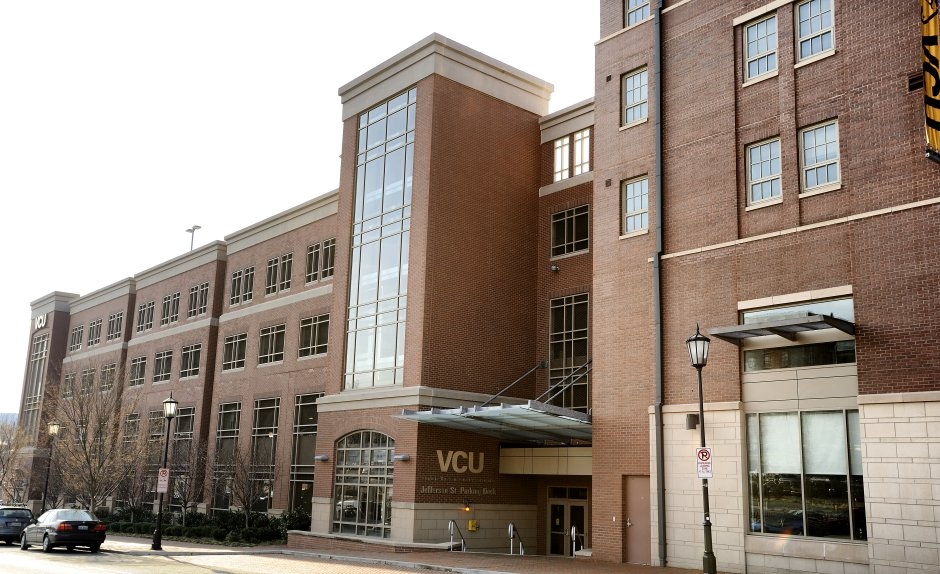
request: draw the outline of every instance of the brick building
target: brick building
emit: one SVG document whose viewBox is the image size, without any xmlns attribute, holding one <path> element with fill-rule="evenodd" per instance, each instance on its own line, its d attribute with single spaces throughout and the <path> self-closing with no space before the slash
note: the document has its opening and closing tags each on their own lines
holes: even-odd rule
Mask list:
<svg viewBox="0 0 940 574">
<path fill-rule="evenodd" d="M 43 400 L 90 358 L 134 372 L 147 361 L 141 417 L 172 391 L 192 418 L 174 437 L 173 452 L 192 442 L 206 446 L 202 510 L 238 507 L 219 457 L 240 449 L 251 454 L 259 488 L 253 507 L 274 512 L 302 508 L 312 513 L 311 532 L 291 534 L 291 546 L 323 548 L 368 544 L 440 546 L 462 539 L 472 551 L 524 545 L 526 552 L 694 568 L 703 561 L 702 489 L 694 458 L 701 428 L 713 455 L 709 518 L 718 570 L 730 572 L 927 572 L 940 567 L 936 468 L 940 446 L 938 360 L 930 351 L 940 319 L 931 302 L 939 288 L 940 168 L 923 153 L 924 108 L 920 12 L 914 3 L 887 12 L 874 27 L 865 6 L 833 0 L 751 2 L 601 0 L 594 97 L 547 115 L 550 84 L 440 36 L 430 36 L 339 88 L 344 135 L 339 189 L 86 297 L 57 292 L 33 302 L 34 323 L 21 417 L 37 444 L 26 455 L 44 469 Z M 704 422 L 699 420 L 699 392 L 684 342 L 698 327 L 712 339 L 703 381 Z M 90 345 L 88 337 L 123 312 L 120 345 Z"/>
</svg>

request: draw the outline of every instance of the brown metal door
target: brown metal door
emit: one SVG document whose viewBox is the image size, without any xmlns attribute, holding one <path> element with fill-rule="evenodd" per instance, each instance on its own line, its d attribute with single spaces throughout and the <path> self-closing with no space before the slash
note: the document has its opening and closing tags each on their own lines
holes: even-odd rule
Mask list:
<svg viewBox="0 0 940 574">
<path fill-rule="evenodd" d="M 625 476 L 624 481 L 624 508 L 623 519 L 624 563 L 651 564 L 651 528 L 650 517 L 649 476 Z"/>
</svg>

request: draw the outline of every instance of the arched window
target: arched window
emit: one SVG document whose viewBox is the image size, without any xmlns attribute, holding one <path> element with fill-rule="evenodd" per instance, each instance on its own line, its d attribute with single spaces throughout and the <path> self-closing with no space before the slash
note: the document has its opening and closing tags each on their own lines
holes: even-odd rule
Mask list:
<svg viewBox="0 0 940 574">
<path fill-rule="evenodd" d="M 350 433 L 336 442 L 333 533 L 389 538 L 391 521 L 391 501 L 392 497 L 394 440 L 379 432 L 363 430 Z"/>
</svg>

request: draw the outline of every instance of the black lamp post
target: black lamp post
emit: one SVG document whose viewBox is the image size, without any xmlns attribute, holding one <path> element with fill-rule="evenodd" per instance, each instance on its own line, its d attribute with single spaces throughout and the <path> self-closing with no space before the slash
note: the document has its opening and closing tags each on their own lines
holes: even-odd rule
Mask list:
<svg viewBox="0 0 940 574">
<path fill-rule="evenodd" d="M 54 444 L 60 429 L 60 425 L 57 421 L 53 420 L 48 423 L 47 430 L 50 437 L 50 450 L 42 497 L 42 508 L 40 514 L 44 513 L 46 509 L 46 504 L 49 478 L 54 449 Z"/>
<path fill-rule="evenodd" d="M 170 397 L 163 401 L 163 411 L 166 421 L 166 432 L 165 447 L 162 464 L 161 468 L 166 468 L 167 464 L 170 429 L 172 423 L 172 419 L 176 417 L 177 411 L 178 401 L 174 400 L 171 392 Z M 156 527 L 153 537 L 152 546 L 152 550 L 162 550 L 162 522 L 164 493 L 160 491 L 158 503 L 158 513 Z"/>
<path fill-rule="evenodd" d="M 706 445 L 705 438 L 704 411 L 703 402 L 702 369 L 707 362 L 710 339 L 700 333 L 698 324 L 696 327 L 696 333 L 687 339 L 687 343 L 692 367 L 697 370 L 698 378 L 699 412 L 700 446 L 704 449 Z M 713 552 L 708 490 L 708 478 L 702 478 L 704 517 L 704 538 L 705 548 L 703 558 L 703 574 L 716 574 L 716 559 Z"/>
</svg>

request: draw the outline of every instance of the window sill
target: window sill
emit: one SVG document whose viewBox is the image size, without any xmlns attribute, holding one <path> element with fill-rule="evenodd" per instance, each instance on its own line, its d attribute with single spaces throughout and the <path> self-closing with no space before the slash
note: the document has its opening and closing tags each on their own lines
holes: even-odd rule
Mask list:
<svg viewBox="0 0 940 574">
<path fill-rule="evenodd" d="M 584 173 L 574 176 L 543 186 L 539 188 L 539 197 L 543 197 L 547 195 L 579 185 L 584 183 L 593 182 L 593 171 L 589 171 Z"/>
<path fill-rule="evenodd" d="M 317 359 L 321 359 L 327 357 L 327 353 L 321 353 L 319 354 L 315 354 L 311 355 L 301 356 L 298 357 L 298 361 L 303 361 Z"/>
<path fill-rule="evenodd" d="M 828 51 L 819 53 L 809 57 L 794 64 L 794 69 L 797 69 L 807 65 L 809 65 L 818 61 L 826 59 L 837 54 L 837 50 L 833 49 Z"/>
<path fill-rule="evenodd" d="M 259 362 L 257 365 L 257 368 L 265 368 L 269 367 L 282 365 L 284 361 L 283 360 L 279 360 L 277 361 L 271 361 L 263 363 Z"/>
<path fill-rule="evenodd" d="M 742 83 L 741 88 L 743 88 L 757 84 L 770 79 L 778 77 L 779 70 L 776 69 L 771 72 L 768 72 L 750 79 Z"/>
<path fill-rule="evenodd" d="M 631 123 L 623 125 L 619 129 L 619 131 L 623 131 L 636 126 L 646 123 L 648 120 L 648 116 L 640 120 L 635 121 Z"/>
<path fill-rule="evenodd" d="M 649 228 L 644 228 L 644 229 L 631 232 L 619 236 L 620 240 L 628 239 L 634 237 L 645 235 L 649 233 Z"/>
<path fill-rule="evenodd" d="M 550 257 L 550 261 L 557 261 L 566 259 L 572 257 L 589 253 L 590 249 L 584 249 L 572 252 L 553 256 Z"/>
<path fill-rule="evenodd" d="M 779 197 L 760 201 L 747 206 L 745 210 L 746 212 L 755 210 L 770 206 L 777 205 L 782 203 L 782 196 Z"/>
<path fill-rule="evenodd" d="M 236 368 L 224 369 L 220 372 L 224 375 L 230 373 L 234 373 L 243 372 L 245 371 L 245 367 L 234 367 Z"/>
<path fill-rule="evenodd" d="M 798 197 L 802 199 L 803 198 L 810 197 L 842 189 L 841 182 L 838 182 L 833 184 L 829 184 L 800 193 Z"/>
</svg>

